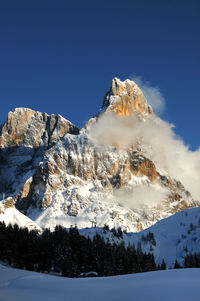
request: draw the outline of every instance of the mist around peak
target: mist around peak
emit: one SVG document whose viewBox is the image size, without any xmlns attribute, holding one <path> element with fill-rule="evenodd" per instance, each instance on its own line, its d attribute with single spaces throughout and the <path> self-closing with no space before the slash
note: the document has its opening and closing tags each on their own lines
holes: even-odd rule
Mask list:
<svg viewBox="0 0 200 301">
<path fill-rule="evenodd" d="M 143 116 L 138 114 L 127 116 L 119 116 L 112 112 L 104 112 L 88 130 L 89 135 L 96 143 L 100 144 L 104 147 L 111 146 L 121 149 L 127 149 L 131 147 L 154 162 L 156 168 L 167 174 L 171 177 L 182 182 L 185 187 L 192 195 L 196 200 L 200 199 L 200 187 L 198 183 L 200 180 L 200 150 L 195 151 L 191 151 L 188 146 L 184 144 L 183 140 L 174 132 L 174 126 L 166 121 L 163 120 L 155 115 Z"/>
<path fill-rule="evenodd" d="M 165 111 L 166 103 L 164 97 L 161 92 L 159 87 L 158 86 L 154 86 L 149 82 L 144 80 L 142 77 L 135 74 L 134 74 L 130 76 L 131 81 L 132 80 L 139 86 L 148 102 L 151 106 L 156 114 L 160 116 Z"/>
<path fill-rule="evenodd" d="M 123 189 L 116 190 L 114 194 L 118 204 L 124 207 L 129 208 L 134 210 L 136 209 L 141 210 L 149 208 L 149 209 L 153 206 L 157 206 L 160 202 L 165 200 L 168 196 L 169 192 L 166 188 L 162 188 L 158 185 L 154 185 L 147 183 L 146 184 L 142 184 L 138 185 L 132 189 L 131 190 Z"/>
</svg>

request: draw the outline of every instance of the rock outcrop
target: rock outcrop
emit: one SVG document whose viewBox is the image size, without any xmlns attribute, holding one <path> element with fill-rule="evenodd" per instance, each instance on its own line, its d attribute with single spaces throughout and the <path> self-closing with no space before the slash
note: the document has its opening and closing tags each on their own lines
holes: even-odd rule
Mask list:
<svg viewBox="0 0 200 301">
<path fill-rule="evenodd" d="M 103 100 L 102 109 L 106 111 L 107 112 L 113 111 L 117 113 L 117 115 L 122 116 L 129 116 L 138 113 L 147 114 L 152 114 L 153 112 L 151 107 L 147 102 L 142 92 L 135 82 L 128 80 L 124 80 L 126 81 L 122 82 L 117 78 L 113 78 L 111 86 L 110 91 L 106 93 Z"/>
<path fill-rule="evenodd" d="M 65 119 L 61 116 L 50 115 L 25 108 L 16 108 L 13 112 L 9 112 L 7 120 L 5 124 L 1 127 L 0 136 L 0 148 L 5 148 L 17 146 L 30 146 L 36 148 L 40 146 L 49 146 L 56 142 L 61 138 L 67 133 L 72 134 L 79 134 L 79 129 L 69 121 Z"/>
</svg>

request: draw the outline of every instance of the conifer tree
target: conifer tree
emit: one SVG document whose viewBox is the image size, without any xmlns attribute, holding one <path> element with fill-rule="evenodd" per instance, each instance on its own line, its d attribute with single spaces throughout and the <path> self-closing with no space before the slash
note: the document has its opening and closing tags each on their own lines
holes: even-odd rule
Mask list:
<svg viewBox="0 0 200 301">
<path fill-rule="evenodd" d="M 161 268 L 161 270 L 166 270 L 166 264 L 164 260 L 165 259 L 162 259 Z"/>
</svg>

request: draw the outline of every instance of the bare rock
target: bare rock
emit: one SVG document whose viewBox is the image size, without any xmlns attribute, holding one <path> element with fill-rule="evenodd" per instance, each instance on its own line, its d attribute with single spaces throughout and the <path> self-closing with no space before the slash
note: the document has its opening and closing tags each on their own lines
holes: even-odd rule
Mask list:
<svg viewBox="0 0 200 301">
<path fill-rule="evenodd" d="M 128 116 L 136 113 L 145 114 L 152 114 L 153 112 L 151 107 L 147 102 L 142 92 L 135 82 L 134 81 L 126 80 L 123 82 L 118 79 L 119 78 L 114 78 L 112 81 L 110 91 L 105 94 L 103 101 L 102 108 L 103 110 L 108 112 L 112 111 L 116 112 L 117 115 L 124 116 Z"/>
<path fill-rule="evenodd" d="M 63 137 L 66 133 L 75 134 L 79 134 L 79 129 L 70 122 L 61 116 L 50 115 L 25 108 L 16 108 L 13 112 L 9 112 L 7 120 L 1 128 L 0 135 L 0 148 L 19 146 L 30 146 L 36 148 L 40 146 L 47 146 L 51 145 Z"/>
</svg>

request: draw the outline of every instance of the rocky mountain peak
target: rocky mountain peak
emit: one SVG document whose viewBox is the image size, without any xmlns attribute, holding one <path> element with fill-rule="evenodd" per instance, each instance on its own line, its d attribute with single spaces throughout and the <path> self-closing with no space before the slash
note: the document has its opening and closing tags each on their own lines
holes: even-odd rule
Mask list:
<svg viewBox="0 0 200 301">
<path fill-rule="evenodd" d="M 91 128 L 83 129 L 80 133 L 78 128 L 60 115 L 51 115 L 24 108 L 18 108 L 8 114 L 7 121 L 0 127 L 0 199 L 0 220 L 6 220 L 10 223 L 10 210 L 14 217 L 24 215 L 27 224 L 27 218 L 40 227 L 54 227 L 59 224 L 68 227 L 76 224 L 79 228 L 94 227 L 92 226 L 103 227 L 106 223 L 110 228 L 121 227 L 129 231 L 140 231 L 152 225 L 159 220 L 183 209 L 199 206 L 199 202 L 194 200 L 191 195 L 177 179 L 171 178 L 167 171 L 160 169 L 156 162 L 152 162 L 151 144 L 144 145 L 142 138 L 137 140 L 132 139 L 137 121 L 147 121 L 153 113 L 142 92 L 135 82 L 128 80 L 123 82 L 114 77 L 109 91 L 105 96 L 100 114 L 90 119 L 88 123 Z M 118 118 L 118 116 L 131 116 L 128 118 Z M 136 115 L 139 118 L 130 118 Z"/>
<path fill-rule="evenodd" d="M 74 134 L 79 134 L 79 129 L 69 121 L 59 115 L 57 116 L 53 114 L 49 116 L 47 113 L 43 113 L 26 108 L 16 108 L 15 110 L 8 113 L 7 121 L 2 125 L 0 132 L 0 148 L 4 147 L 25 146 L 30 146 L 36 148 L 40 146 L 47 146 L 51 145 L 57 141 L 67 133 Z"/>
<path fill-rule="evenodd" d="M 111 84 L 110 91 L 106 93 L 103 100 L 102 109 L 107 112 L 113 111 L 117 113 L 117 115 L 122 116 L 128 116 L 137 113 L 139 113 L 143 115 L 148 115 L 153 113 L 151 106 L 148 103 L 144 95 L 138 86 L 135 82 L 128 79 L 124 81 L 119 81 L 121 80 L 115 77 L 112 81 Z"/>
</svg>

